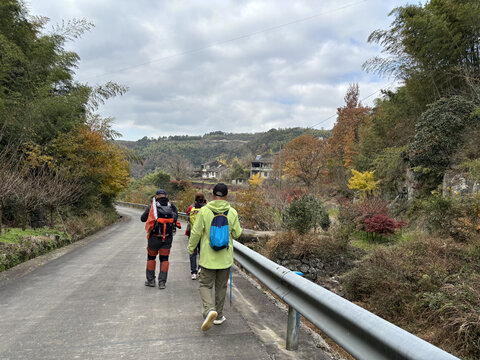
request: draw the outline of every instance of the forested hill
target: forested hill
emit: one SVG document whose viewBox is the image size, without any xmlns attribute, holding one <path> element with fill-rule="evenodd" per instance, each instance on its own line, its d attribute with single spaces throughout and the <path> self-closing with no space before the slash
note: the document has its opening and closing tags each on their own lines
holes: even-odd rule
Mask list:
<svg viewBox="0 0 480 360">
<path fill-rule="evenodd" d="M 132 177 L 138 178 L 157 169 L 165 169 L 169 162 L 175 161 L 186 162 L 194 168 L 199 168 L 202 163 L 218 159 L 222 159 L 229 162 L 236 158 L 245 165 L 257 154 L 265 154 L 274 153 L 291 140 L 307 132 L 317 137 L 327 138 L 331 135 L 331 130 L 323 130 L 297 128 L 271 129 L 267 132 L 247 133 L 225 133 L 221 131 L 212 132 L 201 136 L 182 135 L 154 138 L 145 137 L 137 141 L 129 141 L 117 140 L 118 144 L 136 152 L 143 160 L 143 165 L 132 163 Z"/>
</svg>

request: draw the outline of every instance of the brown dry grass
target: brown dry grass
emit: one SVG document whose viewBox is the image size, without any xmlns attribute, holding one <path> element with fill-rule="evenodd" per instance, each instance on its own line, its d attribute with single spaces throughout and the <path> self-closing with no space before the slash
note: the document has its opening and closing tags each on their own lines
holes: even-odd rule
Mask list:
<svg viewBox="0 0 480 360">
<path fill-rule="evenodd" d="M 450 239 L 442 239 L 425 236 L 408 243 L 395 246 L 376 248 L 369 256 L 365 258 L 352 270 L 343 277 L 343 287 L 348 298 L 387 320 L 392 322 L 436 345 L 456 355 L 466 359 L 480 359 L 480 239 L 464 244 L 457 243 Z"/>
<path fill-rule="evenodd" d="M 261 253 L 268 258 L 273 259 L 292 258 L 296 259 L 313 257 L 317 257 L 321 258 L 346 253 L 346 248 L 345 243 L 325 233 L 316 233 L 312 232 L 302 235 L 293 231 L 279 232 L 273 236 L 266 242 L 265 246 L 261 249 Z"/>
</svg>

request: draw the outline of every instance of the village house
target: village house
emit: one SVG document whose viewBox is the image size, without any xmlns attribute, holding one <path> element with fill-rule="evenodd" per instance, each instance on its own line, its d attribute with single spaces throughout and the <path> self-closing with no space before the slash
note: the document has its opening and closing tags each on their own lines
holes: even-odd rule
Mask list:
<svg viewBox="0 0 480 360">
<path fill-rule="evenodd" d="M 201 165 L 201 177 L 204 179 L 219 179 L 223 177 L 227 176 L 228 173 L 230 169 L 218 160 L 214 160 L 216 161 L 209 162 Z"/>
<path fill-rule="evenodd" d="M 255 159 L 251 162 L 250 177 L 252 177 L 260 172 L 260 177 L 267 178 L 265 179 L 273 178 L 274 174 L 273 171 L 274 157 L 267 155 L 268 156 L 257 155 Z"/>
</svg>

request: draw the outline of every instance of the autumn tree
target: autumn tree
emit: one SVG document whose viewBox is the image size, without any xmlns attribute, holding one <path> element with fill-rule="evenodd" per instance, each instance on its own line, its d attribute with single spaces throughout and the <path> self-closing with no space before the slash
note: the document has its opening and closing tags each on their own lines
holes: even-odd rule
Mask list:
<svg viewBox="0 0 480 360">
<path fill-rule="evenodd" d="M 349 189 L 359 191 L 361 200 L 364 201 L 367 197 L 375 195 L 375 191 L 379 182 L 374 179 L 374 171 L 366 171 L 362 173 L 355 170 L 351 168 L 352 176 L 349 180 L 349 184 L 348 185 Z"/>
<path fill-rule="evenodd" d="M 358 131 L 362 124 L 364 124 L 370 111 L 369 107 L 364 107 L 359 100 L 359 88 L 357 83 L 350 85 L 344 98 L 345 102 L 345 106 L 337 108 L 337 120 L 332 130 L 332 134 L 328 141 L 327 151 L 328 157 L 334 166 L 342 166 L 348 169 L 352 168 L 355 155 L 357 154 L 356 146 L 359 136 Z"/>
<path fill-rule="evenodd" d="M 258 188 L 262 186 L 265 179 L 263 177 L 262 178 L 260 173 L 256 173 L 258 174 L 253 175 L 251 179 L 247 180 L 249 181 L 249 187 L 253 189 L 254 189 Z"/>
<path fill-rule="evenodd" d="M 128 185 L 129 179 L 129 165 L 125 158 L 124 151 L 112 142 L 107 140 L 102 132 L 92 129 L 86 124 L 66 134 L 61 134 L 53 141 L 49 151 L 62 174 L 67 174 L 67 178 L 77 178 L 82 185 L 82 206 L 91 206 L 95 204 L 101 204 L 108 205 L 114 197 Z"/>
<path fill-rule="evenodd" d="M 290 141 L 285 147 L 281 154 L 282 164 L 282 172 L 288 176 L 303 183 L 306 187 L 310 187 L 318 181 L 324 175 L 323 151 L 325 147 L 325 141 L 317 138 L 310 134 L 304 134 Z M 275 161 L 274 167 L 279 168 L 279 156 Z"/>
</svg>

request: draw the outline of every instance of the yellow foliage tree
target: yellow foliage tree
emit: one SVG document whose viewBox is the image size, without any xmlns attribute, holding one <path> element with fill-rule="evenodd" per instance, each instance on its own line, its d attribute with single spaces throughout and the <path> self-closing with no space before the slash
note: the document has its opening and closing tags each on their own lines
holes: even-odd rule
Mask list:
<svg viewBox="0 0 480 360">
<path fill-rule="evenodd" d="M 354 190 L 358 190 L 360 194 L 360 200 L 363 201 L 369 196 L 374 195 L 378 184 L 381 181 L 374 181 L 374 171 L 366 171 L 362 173 L 351 168 L 352 176 L 349 180 L 348 185 L 349 189 Z"/>
<path fill-rule="evenodd" d="M 264 181 L 264 178 L 260 177 L 260 173 L 258 173 L 254 175 L 253 174 L 252 179 L 250 179 L 248 180 L 250 184 L 250 187 L 254 188 L 261 187 Z"/>
</svg>

